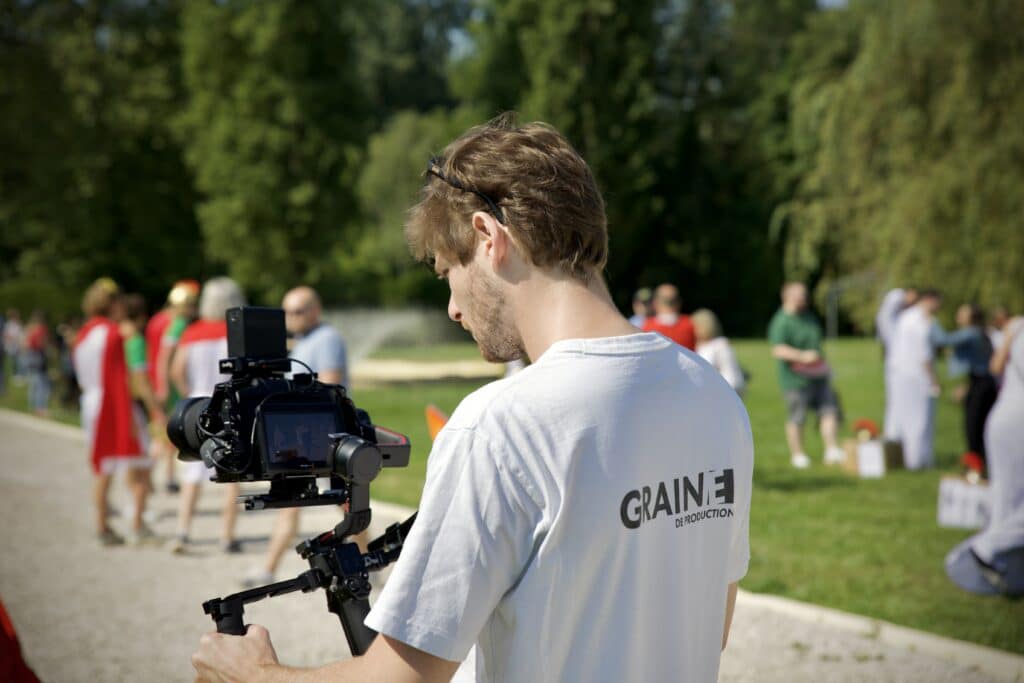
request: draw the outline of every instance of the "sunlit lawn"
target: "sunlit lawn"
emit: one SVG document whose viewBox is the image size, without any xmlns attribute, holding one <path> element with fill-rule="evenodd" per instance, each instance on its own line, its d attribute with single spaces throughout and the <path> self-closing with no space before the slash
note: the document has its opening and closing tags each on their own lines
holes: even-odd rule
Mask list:
<svg viewBox="0 0 1024 683">
<path fill-rule="evenodd" d="M 766 342 L 742 341 L 735 344 L 742 363 L 753 376 L 746 398 L 754 433 L 756 450 L 755 487 L 751 524 L 752 559 L 749 573 L 741 585 L 748 590 L 782 595 L 1024 654 L 1024 602 L 973 596 L 954 587 L 943 572 L 943 555 L 970 532 L 939 528 L 935 522 L 937 492 L 941 474 L 956 470 L 956 460 L 964 447 L 960 406 L 951 402 L 949 387 L 940 401 L 936 433 L 937 469 L 925 472 L 894 472 L 879 480 L 858 480 L 821 464 L 822 446 L 814 430 L 807 430 L 807 451 L 816 462 L 809 470 L 797 471 L 789 467 L 783 432 L 784 410 Z M 409 468 L 385 471 L 372 485 L 374 497 L 415 507 L 421 491 L 429 443 L 423 407 L 430 402 L 449 412 L 483 381 L 444 381 L 353 387 L 353 399 L 379 423 L 410 435 L 414 451 Z M 849 425 L 855 418 L 868 417 L 881 424 L 883 401 L 880 352 L 873 340 L 832 341 L 826 349 L 835 370 L 835 378 Z M 452 344 L 433 349 L 385 349 L 374 354 L 374 358 L 443 361 L 480 358 L 472 344 Z M 0 405 L 25 409 L 24 389 L 16 388 L 0 401 Z M 59 417 L 70 421 L 74 416 L 64 412 Z"/>
</svg>

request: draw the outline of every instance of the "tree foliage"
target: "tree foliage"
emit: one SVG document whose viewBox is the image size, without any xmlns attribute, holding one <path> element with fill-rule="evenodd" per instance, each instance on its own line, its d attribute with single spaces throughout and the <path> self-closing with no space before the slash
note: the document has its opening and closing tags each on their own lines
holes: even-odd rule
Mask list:
<svg viewBox="0 0 1024 683">
<path fill-rule="evenodd" d="M 892 285 L 941 283 L 953 297 L 1024 309 L 1024 37 L 1024 5 L 1015 0 L 881 2 L 865 0 L 823 7 L 815 0 L 433 0 L 224 2 L 19 0 L 0 7 L 0 304 L 43 305 L 59 313 L 75 309 L 80 290 L 94 277 L 107 274 L 158 302 L 173 279 L 230 272 L 257 301 L 271 303 L 299 281 L 319 286 L 329 304 L 396 304 L 443 300 L 444 288 L 408 258 L 401 232 L 405 209 L 414 201 L 426 160 L 460 131 L 511 108 L 561 128 L 591 164 L 606 196 L 612 247 L 607 273 L 614 297 L 625 307 L 635 287 L 672 280 L 682 288 L 685 307 L 709 306 L 719 312 L 729 333 L 761 334 L 784 275 L 806 279 L 821 294 L 838 284 L 861 283 L 842 296 L 848 322 L 866 329 L 881 290 Z"/>
<path fill-rule="evenodd" d="M 800 277 L 817 273 L 831 281 L 855 272 L 872 274 L 870 293 L 847 302 L 854 319 L 867 327 L 877 298 L 886 287 L 908 283 L 943 287 L 952 299 L 1008 304 L 1017 311 L 1024 308 L 1024 104 L 1024 35 L 1007 27 L 1024 25 L 1024 5 L 1013 0 L 983 0 L 968 4 L 923 0 L 904 4 L 867 2 L 820 16 L 804 39 L 800 56 L 807 57 L 792 90 L 792 136 L 797 153 L 797 185 L 793 198 L 779 207 L 775 223 L 787 229 L 787 270 Z"/>
<path fill-rule="evenodd" d="M 270 3 L 187 3 L 183 18 L 183 67 L 189 102 L 180 118 L 180 131 L 198 188 L 204 195 L 197 210 L 209 254 L 228 263 L 228 272 L 247 288 L 273 301 L 297 282 L 319 285 L 330 265 L 322 258 L 345 233 L 358 211 L 352 189 L 357 177 L 360 141 L 367 135 L 366 99 L 356 74 L 356 57 L 345 16 L 332 1 L 297 1 Z"/>
</svg>

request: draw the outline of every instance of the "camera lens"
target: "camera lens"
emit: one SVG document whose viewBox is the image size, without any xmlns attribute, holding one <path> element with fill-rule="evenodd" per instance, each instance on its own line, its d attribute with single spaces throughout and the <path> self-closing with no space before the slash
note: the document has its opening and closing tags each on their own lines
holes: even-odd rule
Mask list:
<svg viewBox="0 0 1024 683">
<path fill-rule="evenodd" d="M 195 397 L 180 400 L 176 405 L 167 425 L 167 434 L 169 439 L 179 450 L 179 460 L 200 460 L 199 450 L 204 439 L 199 431 L 199 418 L 210 402 L 210 397 Z"/>
</svg>

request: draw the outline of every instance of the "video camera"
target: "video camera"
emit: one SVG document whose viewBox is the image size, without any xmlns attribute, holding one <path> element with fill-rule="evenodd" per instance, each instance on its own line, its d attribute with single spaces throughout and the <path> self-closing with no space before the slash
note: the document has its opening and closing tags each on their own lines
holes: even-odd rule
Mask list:
<svg viewBox="0 0 1024 683">
<path fill-rule="evenodd" d="M 287 357 L 283 309 L 244 307 L 227 310 L 228 358 L 220 360 L 220 371 L 231 378 L 217 385 L 211 397 L 186 398 L 177 404 L 166 429 L 182 460 L 201 460 L 214 470 L 212 482 L 271 482 L 268 494 L 242 496 L 246 510 L 345 503 L 364 492 L 383 467 L 407 467 L 410 449 L 407 437 L 373 425 L 366 412 L 356 408 L 343 386 L 320 383 L 311 369 L 287 377 L 293 363 L 305 364 Z M 321 492 L 317 486 L 317 477 L 330 477 L 331 487 Z"/>
<path fill-rule="evenodd" d="M 179 450 L 179 460 L 201 460 L 214 470 L 212 482 L 271 482 L 268 493 L 240 496 L 246 510 L 347 503 L 343 520 L 333 529 L 301 542 L 295 549 L 311 568 L 295 578 L 205 601 L 202 609 L 214 619 L 218 632 L 244 635 L 244 606 L 249 603 L 290 592 L 325 589 L 329 611 L 338 615 L 352 654 L 363 654 L 377 634 L 363 623 L 369 608 L 369 571 L 379 571 L 397 559 L 416 516 L 392 525 L 363 552 L 347 538 L 368 528 L 371 520 L 369 485 L 383 467 L 407 467 L 411 448 L 406 436 L 374 426 L 366 412 L 356 408 L 343 386 L 320 383 L 312 369 L 288 377 L 292 363 L 305 364 L 287 357 L 283 309 L 243 307 L 226 311 L 229 357 L 219 362 L 220 371 L 231 378 L 216 385 L 212 396 L 188 398 L 178 403 L 167 425 L 168 437 Z M 330 487 L 322 492 L 317 486 L 317 477 L 330 477 Z"/>
</svg>

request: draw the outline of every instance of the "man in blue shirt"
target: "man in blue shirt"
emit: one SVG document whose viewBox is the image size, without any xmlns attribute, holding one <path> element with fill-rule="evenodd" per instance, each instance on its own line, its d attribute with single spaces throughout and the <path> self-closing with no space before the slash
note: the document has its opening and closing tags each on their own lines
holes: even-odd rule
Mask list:
<svg viewBox="0 0 1024 683">
<path fill-rule="evenodd" d="M 316 291 L 306 285 L 293 289 L 286 293 L 282 302 L 287 330 L 294 340 L 288 356 L 308 365 L 311 370 L 317 373 L 319 381 L 329 384 L 344 384 L 348 382 L 346 345 L 336 329 L 321 320 L 322 308 L 320 299 Z M 248 587 L 272 582 L 274 574 L 285 551 L 290 548 L 298 528 L 299 508 L 284 508 L 279 511 L 263 566 L 252 569 L 242 583 Z M 293 367 L 294 372 L 306 372 L 305 367 Z"/>
</svg>

